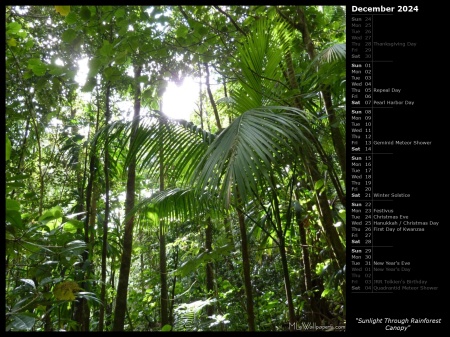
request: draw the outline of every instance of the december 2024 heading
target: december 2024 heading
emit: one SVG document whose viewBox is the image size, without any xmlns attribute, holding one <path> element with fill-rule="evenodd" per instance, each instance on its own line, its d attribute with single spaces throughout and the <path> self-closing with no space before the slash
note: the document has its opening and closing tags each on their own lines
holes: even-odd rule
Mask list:
<svg viewBox="0 0 450 337">
<path fill-rule="evenodd" d="M 399 12 L 397 13 L 404 12 L 418 12 L 419 8 L 419 6 L 404 6 L 398 5 L 400 6 L 388 6 L 390 7 L 385 6 L 367 7 L 351 6 L 352 10 L 352 12 L 375 13 L 386 13 Z"/>
</svg>

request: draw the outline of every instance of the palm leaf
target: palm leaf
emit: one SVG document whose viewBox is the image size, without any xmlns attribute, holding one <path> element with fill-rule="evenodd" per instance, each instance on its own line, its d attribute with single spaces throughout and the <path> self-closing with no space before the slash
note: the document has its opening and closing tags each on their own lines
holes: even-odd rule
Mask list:
<svg viewBox="0 0 450 337">
<path fill-rule="evenodd" d="M 208 149 L 193 175 L 194 179 L 191 183 L 201 190 L 207 189 L 211 194 L 218 192 L 219 199 L 224 200 L 226 206 L 230 205 L 230 196 L 235 190 L 235 183 L 243 199 L 261 186 L 271 186 L 271 180 L 268 176 L 269 172 L 279 172 L 285 167 L 278 164 L 296 160 L 302 147 L 310 145 L 308 139 L 312 136 L 306 128 L 307 115 L 300 110 L 288 107 L 267 107 L 247 111 L 233 121 L 214 141 Z"/>
<path fill-rule="evenodd" d="M 280 65 L 292 39 L 292 32 L 286 23 L 282 23 L 266 19 L 256 21 L 247 40 L 238 48 L 238 57 L 239 61 L 238 65 L 242 72 L 236 75 L 241 86 L 233 100 L 233 104 L 239 115 L 243 112 L 258 107 L 269 105 L 279 105 L 282 91 L 286 89 L 283 86 L 283 76 Z"/>
<path fill-rule="evenodd" d="M 195 189 L 191 187 L 181 188 L 176 187 L 153 193 L 150 197 L 141 199 L 126 216 L 125 220 L 139 212 L 148 212 L 155 213 L 160 218 L 164 218 L 170 220 L 174 220 L 187 221 L 206 214 L 214 216 L 214 208 L 211 202 L 213 199 L 205 192 L 200 196 Z"/>
<path fill-rule="evenodd" d="M 91 142 L 96 145 L 95 151 L 101 151 L 105 143 L 111 143 L 111 140 L 121 140 L 114 143 L 113 157 L 117 158 L 124 157 L 123 173 L 134 157 L 136 159 L 138 171 L 147 171 L 149 179 L 159 177 L 160 150 L 163 149 L 164 163 L 165 167 L 171 170 L 171 175 L 179 177 L 182 182 L 189 179 L 199 159 L 203 155 L 215 136 L 183 120 L 175 120 L 168 118 L 158 110 L 152 115 L 139 118 L 139 126 L 135 133 L 133 142 L 129 145 L 133 121 L 128 122 L 116 121 L 100 129 L 94 136 Z"/>
</svg>

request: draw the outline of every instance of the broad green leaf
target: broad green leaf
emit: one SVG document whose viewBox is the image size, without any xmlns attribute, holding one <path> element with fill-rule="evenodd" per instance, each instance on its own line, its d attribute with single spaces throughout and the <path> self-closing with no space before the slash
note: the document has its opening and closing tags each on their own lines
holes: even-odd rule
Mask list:
<svg viewBox="0 0 450 337">
<path fill-rule="evenodd" d="M 22 226 L 22 220 L 20 212 L 16 210 L 6 210 L 6 222 L 8 222 L 15 227 L 17 227 L 21 228 Z"/>
<path fill-rule="evenodd" d="M 120 80 L 122 76 L 122 74 L 117 67 L 107 67 L 104 72 L 105 78 L 109 81 L 113 82 L 114 81 Z"/>
<path fill-rule="evenodd" d="M 31 314 L 24 313 L 20 313 L 20 314 L 11 315 L 13 320 L 10 326 L 12 330 L 21 331 L 28 331 L 32 329 L 35 323 L 35 317 L 31 316 Z"/>
<path fill-rule="evenodd" d="M 59 218 L 61 218 L 63 214 L 61 206 L 56 206 L 52 208 L 48 210 L 47 210 L 39 217 L 38 221 L 49 220 Z"/>
<path fill-rule="evenodd" d="M 84 241 L 79 240 L 75 240 L 66 244 L 64 249 L 60 253 L 69 256 L 78 255 L 82 253 L 85 249 L 87 245 L 86 244 Z"/>
<path fill-rule="evenodd" d="M 186 262 L 176 270 L 174 273 L 183 277 L 194 271 L 203 263 L 210 262 L 208 261 L 218 260 L 222 258 L 230 251 L 234 248 L 232 244 L 228 244 L 221 247 L 215 249 L 211 252 L 203 252 L 191 259 Z"/>
<path fill-rule="evenodd" d="M 107 62 L 105 62 L 104 58 L 96 57 L 95 57 L 88 62 L 89 71 L 88 76 L 91 77 L 95 77 L 95 75 L 97 75 L 101 68 L 103 66 L 107 64 Z"/>
<path fill-rule="evenodd" d="M 100 55 L 105 56 L 110 56 L 112 55 L 114 51 L 113 47 L 110 43 L 109 41 L 105 40 L 104 39 L 102 47 L 99 50 Z"/>
<path fill-rule="evenodd" d="M 5 135 L 6 139 L 5 140 L 5 147 L 6 157 L 6 161 L 10 159 L 11 151 L 12 148 L 11 143 L 7 135 Z"/>
<path fill-rule="evenodd" d="M 88 21 L 91 17 L 91 11 L 85 6 L 83 6 L 80 11 L 80 16 L 84 21 Z"/>
<path fill-rule="evenodd" d="M 66 73 L 66 69 L 60 66 L 54 65 L 49 65 L 48 68 L 50 69 L 49 72 L 52 75 L 56 76 L 60 76 Z"/>
<path fill-rule="evenodd" d="M 55 6 L 55 8 L 56 12 L 57 12 L 63 16 L 67 16 L 69 14 L 70 10 L 70 6 Z"/>
<path fill-rule="evenodd" d="M 128 49 L 133 52 L 139 47 L 141 43 L 139 37 L 135 36 L 131 36 L 128 40 L 129 47 L 131 47 L 131 49 L 132 50 Z"/>
<path fill-rule="evenodd" d="M 32 288 L 36 289 L 36 287 L 34 281 L 31 279 L 21 279 L 19 280 L 31 286 Z"/>
<path fill-rule="evenodd" d="M 61 225 L 62 221 L 62 218 L 55 218 L 57 219 L 53 219 L 46 222 L 46 225 L 50 230 L 51 231 L 57 228 Z"/>
<path fill-rule="evenodd" d="M 84 92 L 91 92 L 95 87 L 97 83 L 95 77 L 92 77 L 87 80 L 85 84 L 82 88 L 81 91 Z"/>
<path fill-rule="evenodd" d="M 75 219 L 72 219 L 62 224 L 64 231 L 75 234 L 77 231 L 77 229 L 82 229 L 84 225 L 83 222 Z"/>
<path fill-rule="evenodd" d="M 17 34 L 22 28 L 22 27 L 19 23 L 15 22 L 12 22 L 6 25 L 6 33 L 11 34 Z"/>
<path fill-rule="evenodd" d="M 164 325 L 161 329 L 161 331 L 170 331 L 172 330 L 172 326 L 168 324 Z"/>
<path fill-rule="evenodd" d="M 44 77 L 41 77 L 35 84 L 35 90 L 38 91 L 46 88 L 47 86 L 48 88 L 48 79 Z M 53 116 L 48 116 L 51 114 L 46 114 L 45 117 L 46 120 L 49 121 L 50 121 Z"/>
<path fill-rule="evenodd" d="M 185 38 L 187 36 L 188 32 L 188 28 L 185 26 L 180 26 L 180 28 L 179 26 L 175 32 L 175 34 L 176 34 L 178 38 Z"/>
<path fill-rule="evenodd" d="M 328 294 L 332 292 L 333 291 L 329 288 L 328 288 L 324 289 L 324 290 L 321 295 L 322 298 L 326 297 Z"/>
<path fill-rule="evenodd" d="M 14 210 L 19 211 L 20 209 L 20 204 L 16 200 L 6 199 L 6 210 Z"/>
<path fill-rule="evenodd" d="M 30 59 L 28 62 L 28 66 L 27 68 L 32 70 L 33 73 L 37 76 L 42 76 L 46 73 L 47 69 L 47 66 L 39 59 L 33 58 L 35 59 Z"/>
<path fill-rule="evenodd" d="M 23 30 L 20 31 L 15 34 L 19 37 L 24 38 L 27 36 L 27 32 Z"/>
<path fill-rule="evenodd" d="M 124 64 L 127 60 L 127 53 L 128 55 L 127 51 L 124 51 L 120 53 L 115 57 L 115 62 L 118 64 Z"/>
<path fill-rule="evenodd" d="M 29 70 L 27 71 L 25 71 L 23 77 L 24 79 L 28 79 L 32 77 L 33 76 L 33 72 Z"/>
<path fill-rule="evenodd" d="M 78 16 L 74 13 L 76 12 L 71 12 L 66 16 L 65 21 L 66 23 L 70 25 L 70 24 L 74 24 L 78 22 L 79 20 Z"/>
<path fill-rule="evenodd" d="M 116 18 L 120 18 L 125 16 L 125 12 L 124 8 L 121 8 L 117 10 L 114 15 L 115 15 Z"/>
<path fill-rule="evenodd" d="M 13 38 L 9 39 L 8 38 L 7 44 L 10 46 L 17 46 L 17 41 Z"/>
<path fill-rule="evenodd" d="M 321 180 L 316 181 L 314 186 L 314 190 L 318 191 L 319 189 L 323 187 L 324 183 L 323 179 L 319 179 Z"/>
<path fill-rule="evenodd" d="M 7 181 L 6 186 L 12 188 L 18 187 L 21 188 L 21 187 L 25 187 L 24 183 L 20 182 L 8 182 Z"/>
<path fill-rule="evenodd" d="M 141 94 L 142 99 L 151 99 L 153 96 L 153 90 L 150 88 L 146 90 L 142 93 L 142 96 Z"/>
<path fill-rule="evenodd" d="M 209 31 L 208 28 L 202 25 L 198 30 L 198 33 L 202 36 L 203 36 L 207 35 Z"/>
<path fill-rule="evenodd" d="M 77 36 L 77 32 L 74 29 L 70 28 L 68 29 L 66 29 L 62 34 L 61 38 L 64 42 L 69 43 L 73 41 Z"/>
</svg>

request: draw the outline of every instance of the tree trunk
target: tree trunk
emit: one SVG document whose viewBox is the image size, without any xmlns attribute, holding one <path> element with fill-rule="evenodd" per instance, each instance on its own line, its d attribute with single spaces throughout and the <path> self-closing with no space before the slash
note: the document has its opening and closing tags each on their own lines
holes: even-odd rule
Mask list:
<svg viewBox="0 0 450 337">
<path fill-rule="evenodd" d="M 199 112 L 200 124 L 202 131 L 204 128 L 203 107 L 202 88 L 202 77 L 201 64 L 199 61 L 198 65 L 199 69 L 199 79 L 200 77 L 199 86 Z"/>
<path fill-rule="evenodd" d="M 167 270 L 166 241 L 165 226 L 164 221 L 165 220 L 161 219 L 159 229 L 159 239 L 160 243 L 159 247 L 160 267 L 161 295 L 160 293 L 161 301 L 161 328 L 170 323 L 169 322 L 169 302 L 168 293 Z M 163 141 L 161 136 L 160 153 L 160 191 L 163 191 L 165 189 L 164 180 L 164 146 Z M 160 121 L 160 128 L 164 127 L 165 122 L 161 116 Z"/>
<path fill-rule="evenodd" d="M 294 332 L 296 318 L 295 317 L 295 311 L 293 301 L 289 272 L 287 260 L 285 242 L 283 233 L 278 233 L 278 237 L 280 245 L 279 246 L 280 255 L 282 264 L 285 289 L 286 298 L 288 306 L 289 318 L 289 330 Z"/>
<path fill-rule="evenodd" d="M 172 327 L 174 324 L 174 313 L 175 297 L 176 285 L 177 277 L 173 275 L 172 284 L 172 289 L 170 301 L 169 312 L 169 318 L 168 316 L 169 323 Z M 174 271 L 178 268 L 179 256 L 179 248 L 177 245 L 174 267 Z"/>
<path fill-rule="evenodd" d="M 117 293 L 113 327 L 113 331 L 123 331 L 127 305 L 127 297 L 129 277 L 130 270 L 133 238 L 134 216 L 128 218 L 125 224 L 123 243 L 123 248 L 117 292 Z M 135 193 L 136 187 L 135 183 L 136 177 L 136 157 L 132 155 L 128 169 L 127 184 L 125 207 L 125 216 L 127 217 L 130 212 L 133 208 L 135 203 Z M 130 139 L 130 151 L 136 136 L 139 123 L 140 107 L 140 96 L 141 94 L 140 85 L 137 79 L 140 76 L 142 67 L 136 65 L 134 69 L 135 83 L 134 112 L 132 129 Z"/>
<path fill-rule="evenodd" d="M 255 324 L 254 307 L 253 300 L 251 279 L 250 268 L 250 258 L 248 249 L 247 236 L 246 226 L 245 222 L 244 215 L 241 208 L 242 207 L 242 203 L 240 199 L 239 192 L 237 191 L 238 206 L 237 209 L 239 224 L 240 226 L 241 244 L 243 267 L 244 281 L 246 296 L 248 327 L 249 331 L 256 331 Z"/>
<path fill-rule="evenodd" d="M 168 313 L 169 303 L 168 293 L 167 270 L 166 242 L 166 241 L 164 220 L 160 220 L 159 237 L 160 244 L 159 248 L 160 248 L 159 252 L 160 258 L 160 269 L 161 291 L 161 327 L 165 326 L 165 325 L 169 324 L 169 317 Z"/>
<path fill-rule="evenodd" d="M 271 191 L 272 193 L 272 207 L 275 218 L 275 227 L 279 243 L 279 248 L 283 271 L 283 275 L 285 287 L 286 300 L 288 305 L 289 319 L 289 330 L 294 332 L 295 324 L 295 311 L 293 303 L 292 293 L 287 260 L 286 251 L 285 241 L 285 237 L 283 229 L 280 211 L 280 207 L 276 190 L 276 183 L 274 175 L 271 172 L 270 174 L 272 185 Z M 290 213 L 286 215 L 286 222 L 289 223 L 290 221 Z"/>
<path fill-rule="evenodd" d="M 107 253 L 108 226 L 109 218 L 110 207 L 109 194 L 110 190 L 109 171 L 109 156 L 108 145 L 106 145 L 105 148 L 104 166 L 105 184 L 105 215 L 103 223 L 102 253 L 101 260 L 101 288 L 100 299 L 102 303 L 106 304 L 106 275 Z M 101 304 L 99 311 L 99 318 L 98 331 L 103 332 L 104 328 L 104 320 L 105 306 Z M 108 125 L 109 121 L 109 108 L 107 108 L 108 114 L 106 125 Z"/>
<path fill-rule="evenodd" d="M 312 279 L 311 267 L 310 256 L 306 239 L 306 233 L 305 226 L 310 223 L 307 217 L 303 219 L 300 208 L 299 199 L 298 193 L 296 193 L 295 210 L 296 222 L 299 228 L 299 233 L 302 253 L 302 257 L 304 272 L 305 293 L 307 294 L 309 301 L 309 309 L 311 313 L 311 321 L 317 324 L 321 324 L 319 311 L 316 303 L 315 298 L 312 293 L 313 288 Z"/>
<path fill-rule="evenodd" d="M 210 297 L 214 295 L 214 277 L 213 262 L 209 261 L 206 265 L 206 284 L 207 296 Z M 205 247 L 207 252 L 212 252 L 212 226 L 211 219 L 212 218 L 208 217 L 207 222 L 207 226 L 205 230 Z M 214 313 L 214 305 L 209 305 L 206 307 L 207 315 L 211 317 Z"/>
<path fill-rule="evenodd" d="M 209 68 L 207 63 L 205 63 L 206 79 L 206 83 L 207 91 L 210 101 L 211 105 L 213 109 L 217 127 L 219 132 L 222 131 L 222 127 L 216 103 L 215 103 L 212 92 L 210 86 L 210 77 Z"/>
<path fill-rule="evenodd" d="M 95 199 L 94 185 L 97 156 L 95 151 L 96 143 L 94 143 L 89 154 L 89 175 L 87 179 L 86 196 L 86 215 L 84 223 L 84 241 L 89 247 L 90 235 L 90 227 L 93 216 L 95 220 L 96 211 L 92 204 Z M 89 331 L 89 323 L 90 309 L 87 300 L 83 298 L 74 303 L 74 319 L 78 324 L 77 331 Z M 89 291 L 87 283 L 82 281 L 87 278 L 90 271 L 90 267 L 86 272 L 82 270 L 81 266 L 77 266 L 78 270 L 75 281 L 81 281 L 80 287 L 88 291 Z M 84 197 L 83 190 L 87 175 L 87 163 L 88 151 L 86 151 L 86 157 L 84 171 L 84 176 L 82 180 L 82 185 L 78 184 L 80 198 Z M 110 89 L 108 85 L 105 95 L 105 119 L 108 120 L 109 108 Z M 97 112 L 95 124 L 95 133 L 98 131 L 101 111 L 99 98 L 97 96 Z M 82 255 L 83 262 L 88 261 L 91 251 L 85 250 Z M 81 213 L 83 210 L 83 200 L 79 201 L 77 209 L 77 213 Z M 77 133 L 77 127 L 73 127 L 73 132 Z M 75 117 L 75 110 L 72 110 L 72 117 Z M 79 182 L 82 178 L 77 174 Z"/>
</svg>

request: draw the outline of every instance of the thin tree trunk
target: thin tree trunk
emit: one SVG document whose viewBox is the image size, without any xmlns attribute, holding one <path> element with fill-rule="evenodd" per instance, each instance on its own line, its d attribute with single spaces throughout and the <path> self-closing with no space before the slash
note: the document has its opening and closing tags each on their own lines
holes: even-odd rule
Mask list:
<svg viewBox="0 0 450 337">
<path fill-rule="evenodd" d="M 106 304 L 106 275 L 107 251 L 108 227 L 110 208 L 109 191 L 110 193 L 109 166 L 109 154 L 108 145 L 109 141 L 107 141 L 105 145 L 104 169 L 105 181 L 105 215 L 103 223 L 103 229 L 101 265 L 101 288 L 100 299 L 102 303 Z M 104 317 L 105 309 L 104 305 L 101 305 L 99 311 L 99 318 L 98 331 L 102 332 L 104 329 Z M 107 99 L 106 118 L 106 125 L 108 125 L 110 117 L 109 102 L 109 98 Z M 109 85 L 108 88 L 109 91 Z"/>
<path fill-rule="evenodd" d="M 279 248 L 283 271 L 283 275 L 285 287 L 286 300 L 287 300 L 289 316 L 289 330 L 294 332 L 295 324 L 295 311 L 293 303 L 292 293 L 287 260 L 286 251 L 284 231 L 283 231 L 280 211 L 280 207 L 277 194 L 274 187 L 271 189 L 272 193 L 272 204 L 275 217 L 276 230 L 279 243 Z M 276 186 L 275 178 L 272 172 L 270 175 L 272 183 L 272 186 Z M 291 219 L 287 219 L 289 224 L 290 220 Z M 291 216 L 286 216 L 289 218 Z"/>
<path fill-rule="evenodd" d="M 169 323 L 172 327 L 174 324 L 174 312 L 175 298 L 176 284 L 177 278 L 175 275 L 172 280 L 172 289 L 170 301 L 169 316 Z M 179 255 L 179 247 L 176 248 L 176 253 L 174 266 L 174 270 L 178 269 Z"/>
<path fill-rule="evenodd" d="M 296 220 L 299 230 L 300 241 L 302 252 L 302 256 L 304 271 L 304 279 L 305 287 L 306 291 L 310 291 L 312 289 L 312 285 L 311 268 L 308 247 L 306 239 L 305 223 L 307 223 L 307 218 L 302 220 L 300 209 L 296 209 Z"/>
<path fill-rule="evenodd" d="M 170 323 L 169 322 L 169 315 L 168 311 L 169 305 L 168 291 L 167 274 L 167 266 L 166 245 L 166 241 L 165 226 L 164 219 L 161 219 L 159 229 L 159 239 L 160 243 L 159 247 L 160 265 L 160 270 L 161 292 L 160 296 L 161 300 L 161 328 Z M 165 189 L 164 182 L 164 146 L 161 132 L 160 157 L 160 191 L 163 191 Z M 160 128 L 163 129 L 165 122 L 161 116 L 160 121 Z"/>
<path fill-rule="evenodd" d="M 113 331 L 123 331 L 127 305 L 127 297 L 129 277 L 130 270 L 133 238 L 134 216 L 128 218 L 125 224 L 123 243 L 123 248 L 117 292 L 117 293 L 113 327 Z M 130 163 L 128 169 L 126 198 L 125 205 L 125 216 L 127 217 L 130 212 L 133 208 L 135 204 L 136 176 L 136 159 L 134 155 L 130 158 Z M 140 108 L 140 96 L 141 94 L 140 85 L 137 79 L 140 76 L 142 68 L 141 66 L 135 66 L 134 70 L 135 86 L 134 110 L 133 122 L 130 139 L 130 150 L 132 149 L 139 124 Z"/>
<path fill-rule="evenodd" d="M 210 75 L 209 70 L 208 63 L 205 63 L 206 79 L 206 83 L 207 91 L 214 114 L 216 120 L 216 124 L 219 132 L 222 131 L 222 126 L 220 121 L 220 117 L 218 111 L 216 103 L 215 103 L 213 95 L 210 86 Z"/>
<path fill-rule="evenodd" d="M 206 265 L 206 284 L 207 296 L 209 297 L 214 295 L 214 277 L 213 262 L 209 261 Z M 205 247 L 207 252 L 212 252 L 212 242 L 213 238 L 211 217 L 207 217 L 207 226 L 205 230 Z M 211 317 L 214 313 L 214 305 L 208 305 L 206 308 L 207 315 Z"/>
<path fill-rule="evenodd" d="M 95 216 L 95 208 L 93 211 L 92 203 L 94 184 L 95 174 L 95 166 L 97 159 L 95 151 L 96 143 L 93 143 L 89 158 L 89 177 L 87 178 L 86 197 L 86 217 L 84 223 L 84 240 L 87 245 L 89 245 L 90 237 L 90 226 L 91 218 Z M 82 298 L 75 303 L 74 308 L 74 319 L 78 324 L 77 331 L 89 331 L 89 322 L 90 310 L 89 305 L 86 299 Z M 79 182 L 82 179 L 82 183 L 79 187 L 80 198 L 84 197 L 83 189 L 87 174 L 87 156 L 88 152 L 86 150 L 86 158 L 83 179 L 77 174 Z M 95 124 L 95 132 L 98 131 L 100 115 L 100 101 L 97 97 L 97 112 Z M 77 280 L 83 280 L 89 276 L 90 268 L 86 271 L 80 270 L 76 279 Z M 82 255 L 83 262 L 87 261 L 91 252 L 87 250 L 85 250 Z M 108 89 L 105 96 L 106 103 L 106 107 L 105 111 L 108 111 L 109 99 Z M 80 214 L 83 210 L 83 200 L 80 200 L 77 211 Z M 87 291 L 89 291 L 87 283 L 82 281 L 80 286 Z M 73 117 L 75 117 L 75 110 L 72 110 Z M 77 126 L 72 130 L 77 133 Z M 80 266 L 77 268 L 81 269 Z"/>
<path fill-rule="evenodd" d="M 296 222 L 299 228 L 299 232 L 301 248 L 302 252 L 302 257 L 304 272 L 304 277 L 305 291 L 307 292 L 309 300 L 309 309 L 311 312 L 311 320 L 317 324 L 321 323 L 315 298 L 312 294 L 313 287 L 312 280 L 311 265 L 310 260 L 310 256 L 306 239 L 306 232 L 305 227 L 308 223 L 308 218 L 302 219 L 302 216 L 299 203 L 298 202 L 299 198 L 297 190 L 296 192 L 296 197 L 297 201 L 294 202 L 296 203 L 295 210 Z"/>
<path fill-rule="evenodd" d="M 39 191 L 40 191 L 39 196 L 39 214 L 41 217 L 43 208 L 44 188 L 44 178 L 42 170 L 42 153 L 41 149 L 39 131 L 37 127 L 36 122 L 34 118 L 32 118 L 32 120 L 35 131 L 37 141 L 38 151 L 38 160 L 39 178 L 39 182 L 40 186 Z"/>
<path fill-rule="evenodd" d="M 245 222 L 244 215 L 241 208 L 242 206 L 242 202 L 240 198 L 239 192 L 237 191 L 238 206 L 237 209 L 238 217 L 240 228 L 241 242 L 242 258 L 243 264 L 244 282 L 246 295 L 247 313 L 248 327 L 249 331 L 256 331 L 255 324 L 254 307 L 253 300 L 251 280 L 250 267 L 250 259 L 248 247 L 246 226 Z"/>
<path fill-rule="evenodd" d="M 286 252 L 285 242 L 284 235 L 278 231 L 279 247 L 280 255 L 282 264 L 284 280 L 285 288 L 286 299 L 288 304 L 289 320 L 289 330 L 294 332 L 295 324 L 295 310 L 293 302 L 291 286 L 288 266 Z"/>
<path fill-rule="evenodd" d="M 30 115 L 28 115 L 23 139 L 22 144 L 20 148 L 20 154 L 18 162 L 17 172 L 21 172 L 21 168 L 23 165 L 24 164 L 25 152 L 27 141 L 30 124 Z M 15 189 L 13 189 L 11 193 L 11 199 L 14 199 Z"/>
<path fill-rule="evenodd" d="M 164 220 L 160 220 L 159 236 L 160 246 L 159 245 L 160 265 L 160 269 L 161 291 L 161 327 L 165 326 L 165 325 L 169 324 L 168 310 L 169 306 L 168 307 L 169 302 L 168 295 L 167 270 L 166 242 L 165 228 Z"/>
<path fill-rule="evenodd" d="M 198 65 L 199 69 L 199 91 L 199 104 L 200 102 L 199 111 L 200 109 L 199 113 L 201 129 L 203 130 L 204 129 L 203 112 L 203 108 L 202 89 L 202 77 L 201 64 L 199 61 Z"/>
<path fill-rule="evenodd" d="M 227 87 L 226 85 L 226 81 L 227 80 L 223 79 L 224 96 L 227 99 L 228 99 Z M 228 117 L 229 124 L 233 123 L 232 122 L 232 120 L 231 113 Z M 225 104 L 229 104 L 227 100 L 227 103 Z"/>
<path fill-rule="evenodd" d="M 113 309 L 113 305 L 112 300 L 107 297 L 104 300 L 108 302 L 104 302 L 106 307 L 105 310 L 105 317 L 106 315 L 105 322 L 105 328 L 108 328 L 111 324 Z M 115 257 L 113 254 L 111 258 L 110 269 L 110 285 L 111 289 L 115 289 L 115 275 L 116 271 L 115 266 Z"/>
</svg>

